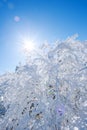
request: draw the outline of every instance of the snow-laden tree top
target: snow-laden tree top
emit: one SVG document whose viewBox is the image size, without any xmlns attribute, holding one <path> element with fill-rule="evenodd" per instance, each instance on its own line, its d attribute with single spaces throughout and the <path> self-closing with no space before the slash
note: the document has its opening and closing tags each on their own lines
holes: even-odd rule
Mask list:
<svg viewBox="0 0 87 130">
<path fill-rule="evenodd" d="M 87 130 L 87 42 L 81 42 L 75 39 L 77 35 L 73 35 L 75 36 L 70 37 L 64 41 L 60 41 L 56 42 L 57 43 L 53 45 L 45 44 L 40 48 L 31 52 L 27 56 L 26 64 L 24 65 L 20 65 L 16 67 L 15 73 L 8 73 L 1 76 L 0 77 L 0 130 Z"/>
</svg>

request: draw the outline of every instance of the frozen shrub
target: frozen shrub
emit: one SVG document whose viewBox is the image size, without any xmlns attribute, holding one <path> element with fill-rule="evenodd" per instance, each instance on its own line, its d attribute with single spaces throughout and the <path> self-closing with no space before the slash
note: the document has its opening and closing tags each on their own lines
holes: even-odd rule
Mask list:
<svg viewBox="0 0 87 130">
<path fill-rule="evenodd" d="M 75 35 L 63 41 L 55 43 L 57 44 L 51 45 L 46 45 L 44 44 L 41 49 L 40 47 L 38 50 L 33 50 L 31 54 L 30 52 L 27 56 L 27 60 L 25 65 L 21 66 L 17 66 L 15 70 L 15 73 L 8 73 L 1 76 L 0 77 L 0 105 L 0 119 L 0 130 L 86 130 L 87 128 L 87 42 L 81 42 L 77 40 L 76 39 L 76 35 Z"/>
</svg>

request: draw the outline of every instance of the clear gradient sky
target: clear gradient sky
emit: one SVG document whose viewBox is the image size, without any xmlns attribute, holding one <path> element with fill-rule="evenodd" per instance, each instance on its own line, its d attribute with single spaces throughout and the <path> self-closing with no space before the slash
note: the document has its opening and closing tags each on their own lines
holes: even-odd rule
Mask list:
<svg viewBox="0 0 87 130">
<path fill-rule="evenodd" d="M 41 44 L 46 40 L 50 43 L 54 42 L 58 39 L 63 40 L 61 39 L 66 39 L 67 37 L 77 33 L 79 34 L 79 39 L 82 40 L 87 40 L 87 0 L 0 0 L 0 73 L 4 73 L 6 71 L 12 71 L 16 68 L 15 67 L 19 62 L 24 60 L 24 56 L 20 52 L 21 45 L 18 43 L 21 43 L 23 37 L 28 37 L 35 40 L 36 44 Z"/>
</svg>

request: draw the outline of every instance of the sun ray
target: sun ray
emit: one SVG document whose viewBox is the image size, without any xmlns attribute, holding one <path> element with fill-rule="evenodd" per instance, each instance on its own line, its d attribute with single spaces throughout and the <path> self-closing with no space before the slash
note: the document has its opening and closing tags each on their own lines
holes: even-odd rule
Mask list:
<svg viewBox="0 0 87 130">
<path fill-rule="evenodd" d="M 23 38 L 21 44 L 22 42 L 22 46 L 21 47 L 23 52 L 28 52 L 33 51 L 35 47 L 34 40 L 32 40 L 26 37 L 27 38 Z"/>
</svg>

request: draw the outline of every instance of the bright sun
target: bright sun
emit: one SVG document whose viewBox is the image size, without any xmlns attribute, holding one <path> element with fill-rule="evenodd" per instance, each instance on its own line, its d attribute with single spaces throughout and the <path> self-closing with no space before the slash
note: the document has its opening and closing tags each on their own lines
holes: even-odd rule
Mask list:
<svg viewBox="0 0 87 130">
<path fill-rule="evenodd" d="M 34 49 L 34 41 L 32 40 L 27 39 L 23 39 L 22 44 L 22 48 L 23 50 L 28 52 L 29 51 L 35 50 Z"/>
</svg>

